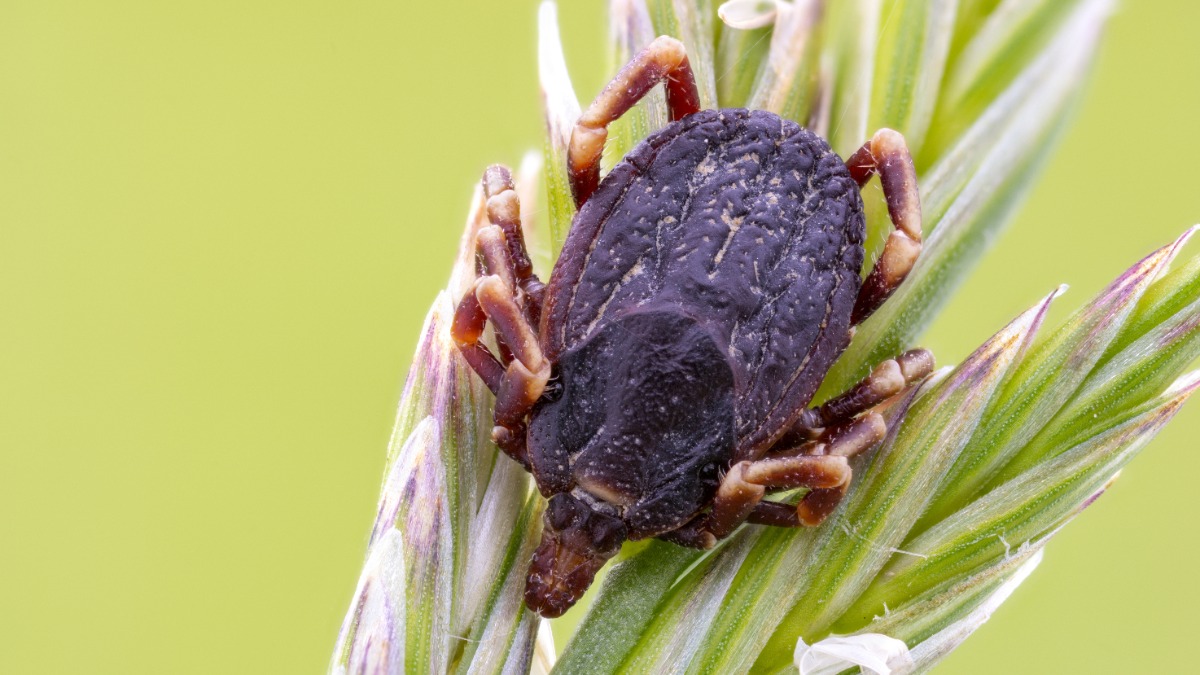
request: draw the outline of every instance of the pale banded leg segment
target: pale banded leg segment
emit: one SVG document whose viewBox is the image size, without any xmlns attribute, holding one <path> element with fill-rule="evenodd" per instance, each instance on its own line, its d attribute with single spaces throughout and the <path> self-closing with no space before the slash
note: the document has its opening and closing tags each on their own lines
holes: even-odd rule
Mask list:
<svg viewBox="0 0 1200 675">
<path fill-rule="evenodd" d="M 820 523 L 833 509 L 827 504 L 830 493 L 844 493 L 852 477 L 849 459 L 876 444 L 886 432 L 886 426 L 879 414 L 869 413 L 833 433 L 793 448 L 774 453 L 762 459 L 741 461 L 733 465 L 720 484 L 706 526 L 717 539 L 727 536 L 758 510 L 768 492 L 809 487 L 809 492 L 796 507 L 788 507 L 794 514 L 794 523 L 814 526 Z"/>
<path fill-rule="evenodd" d="M 489 276 L 477 281 L 475 287 L 476 298 L 496 331 L 511 351 L 514 357 L 506 369 L 496 395 L 495 417 L 498 424 L 506 425 L 518 422 L 527 414 L 544 390 L 551 371 L 550 363 L 543 354 L 536 335 L 508 288 L 498 276 Z"/>
<path fill-rule="evenodd" d="M 524 419 L 544 390 L 551 374 L 551 365 L 542 352 L 536 334 L 515 299 L 512 287 L 506 285 L 500 275 L 490 275 L 476 281 L 470 292 L 460 301 L 452 327 L 452 336 L 466 359 L 496 396 L 493 439 L 506 453 L 528 467 L 528 460 L 525 452 Z M 497 339 L 505 344 L 513 357 L 506 367 L 479 341 L 489 319 L 496 331 Z"/>
<path fill-rule="evenodd" d="M 523 306 L 530 324 L 536 327 L 540 321 L 540 315 L 545 293 L 545 285 L 534 273 L 526 245 L 520 217 L 520 204 L 510 169 L 501 165 L 493 165 L 486 169 L 482 180 L 489 222 L 498 229 L 502 238 L 490 233 L 488 246 L 504 250 L 507 259 L 503 266 L 509 276 L 504 279 L 510 287 L 519 288 L 524 296 Z M 488 253 L 483 249 L 484 243 L 480 238 L 479 243 L 481 252 L 487 259 Z"/>
<path fill-rule="evenodd" d="M 660 82 L 665 84 L 667 104 L 671 120 L 675 121 L 700 110 L 699 92 L 683 43 L 668 36 L 660 36 L 631 59 L 617 74 L 579 118 L 573 131 L 568 151 L 568 174 L 573 196 L 577 207 L 582 205 L 598 187 L 600 178 L 600 159 L 607 136 L 607 126 L 623 115 Z"/>
<path fill-rule="evenodd" d="M 490 275 L 498 277 L 508 289 L 515 289 L 516 275 L 503 230 L 497 225 L 488 225 L 480 229 L 476 236 L 476 252 L 478 260 L 477 271 L 480 278 Z M 496 345 L 500 363 L 507 367 L 513 360 L 512 352 L 499 332 L 495 334 Z"/>
<path fill-rule="evenodd" d="M 464 358 L 496 396 L 493 439 L 505 452 L 528 468 L 525 444 L 525 417 L 543 392 L 552 370 L 541 349 L 535 327 L 539 319 L 545 287 L 533 272 L 521 230 L 519 203 L 509 170 L 501 166 L 491 166 L 484 172 L 483 183 L 490 225 L 483 227 L 476 236 L 476 250 L 483 275 L 459 302 L 450 332 Z M 489 320 L 493 326 L 500 359 L 480 341 Z"/>
<path fill-rule="evenodd" d="M 505 367 L 480 340 L 487 323 L 487 316 L 479 302 L 474 287 L 461 299 L 456 309 L 451 328 L 451 335 L 465 360 L 494 394 L 498 393 L 505 371 Z"/>
<path fill-rule="evenodd" d="M 921 251 L 922 232 L 920 199 L 915 168 L 904 138 L 899 132 L 889 129 L 881 129 L 845 162 L 852 177 L 862 187 L 875 175 L 879 176 L 891 220 L 896 229 L 889 237 L 882 253 L 864 282 L 852 314 L 852 325 L 857 325 L 874 313 L 905 279 L 914 265 Z"/>
<path fill-rule="evenodd" d="M 784 442 L 795 442 L 796 435 L 811 435 L 812 431 L 844 423 L 900 393 L 931 373 L 935 366 L 933 354 L 925 349 L 914 349 L 877 365 L 870 374 L 845 392 L 816 408 L 804 410 L 794 430 Z"/>
<path fill-rule="evenodd" d="M 884 438 L 887 428 L 883 417 L 872 408 L 904 391 L 928 375 L 934 367 L 933 357 L 927 350 L 915 349 L 882 363 L 867 377 L 843 394 L 814 409 L 806 410 L 794 429 L 761 459 L 736 462 L 723 479 L 703 527 L 717 539 L 727 536 L 743 522 L 790 527 L 819 525 L 837 507 L 849 486 L 852 475 L 849 459 L 870 449 Z M 795 507 L 763 500 L 769 492 L 808 487 L 809 491 Z M 699 536 L 689 536 L 696 544 L 704 542 Z"/>
</svg>

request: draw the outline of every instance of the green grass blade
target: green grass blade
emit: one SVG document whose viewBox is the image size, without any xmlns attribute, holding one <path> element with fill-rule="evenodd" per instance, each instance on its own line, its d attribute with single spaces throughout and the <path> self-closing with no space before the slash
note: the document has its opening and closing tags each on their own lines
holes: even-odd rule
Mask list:
<svg viewBox="0 0 1200 675">
<path fill-rule="evenodd" d="M 965 618 L 996 592 L 1022 567 L 1044 549 L 1045 539 L 1001 559 L 973 574 L 953 579 L 894 606 L 889 604 L 886 612 L 877 615 L 863 627 L 863 611 L 850 611 L 834 628 L 835 633 L 855 632 L 884 634 L 904 641 L 911 646 L 917 645 Z"/>
<path fill-rule="evenodd" d="M 706 637 L 707 630 L 721 608 L 722 601 L 757 532 L 747 530 L 705 559 L 671 590 L 656 610 L 653 621 L 648 627 L 639 643 L 626 658 L 621 667 L 622 672 L 684 673 L 688 671 L 690 657 L 698 651 Z"/>
<path fill-rule="evenodd" d="M 448 654 L 448 637 L 454 609 L 448 602 L 456 593 L 455 580 L 461 580 L 467 559 L 467 534 L 474 519 L 480 467 L 487 467 L 484 476 L 488 475 L 496 451 L 481 430 L 487 423 L 484 403 L 489 399 L 449 339 L 449 326 L 453 312 L 448 294 L 440 293 L 429 313 L 401 401 L 388 450 L 387 468 L 371 542 L 379 541 L 394 526 L 405 534 L 408 578 L 421 580 L 419 589 L 410 594 L 408 654 L 421 654 L 444 664 Z M 416 504 L 429 513 L 428 518 L 410 517 Z M 419 544 L 427 548 L 414 549 Z"/>
<path fill-rule="evenodd" d="M 329 670 L 330 675 L 343 675 L 366 672 L 400 672 L 405 661 L 406 610 L 404 601 L 405 561 L 403 539 L 399 531 L 392 528 L 371 548 L 351 604 L 350 610 L 343 623 Z"/>
<path fill-rule="evenodd" d="M 1091 374 L 1074 397 L 1009 464 L 994 482 L 1005 480 L 1052 456 L 1056 448 L 1067 447 L 1092 434 L 1109 420 L 1159 394 L 1181 375 L 1200 355 L 1200 300 L 1196 300 L 1164 320 L 1113 356 Z"/>
<path fill-rule="evenodd" d="M 992 614 L 1033 572 L 1040 564 L 1042 557 L 1042 549 L 1036 553 L 1019 566 L 1009 579 L 1005 580 L 994 592 L 984 598 L 963 617 L 923 641 L 911 650 L 909 655 L 913 662 L 913 672 L 925 672 L 937 664 L 955 649 L 980 627 L 989 620 Z"/>
<path fill-rule="evenodd" d="M 1200 384 L 1200 378 L 1194 375 L 1184 378 L 1164 394 L 1121 419 L 1100 434 L 1017 476 L 911 541 L 905 542 L 902 554 L 896 556 L 880 576 L 878 581 L 841 620 L 839 628 L 867 624 L 874 616 L 882 614 L 885 606 L 898 606 L 937 586 L 975 573 L 1053 533 L 1090 502 L 1105 485 L 1165 425 Z"/>
<path fill-rule="evenodd" d="M 557 8 L 553 0 L 544 0 L 539 9 L 539 35 L 538 50 L 539 76 L 547 133 L 544 149 L 547 192 L 553 257 L 557 257 L 575 212 L 567 175 L 566 155 L 573 126 L 581 112 L 565 63 L 557 20 Z"/>
<path fill-rule="evenodd" d="M 1195 256 L 1154 283 L 1146 292 L 1141 301 L 1127 320 L 1124 328 L 1101 360 L 1102 364 L 1156 327 L 1164 323 L 1200 298 L 1200 256 Z M 1193 227 L 1191 231 L 1196 232 L 1197 227 Z"/>
<path fill-rule="evenodd" d="M 544 503 L 536 493 L 530 494 L 527 485 L 511 485 L 512 481 L 501 481 L 496 484 L 494 500 L 485 500 L 480 513 L 491 517 L 483 520 L 473 535 L 484 538 L 503 532 L 510 533 L 499 559 L 489 558 L 478 561 L 475 567 L 477 574 L 467 576 L 467 585 L 478 595 L 483 595 L 485 601 L 468 626 L 471 630 L 456 629 L 455 634 L 465 638 L 456 642 L 460 651 L 455 672 L 473 675 L 501 674 L 507 671 L 510 653 L 532 653 L 532 645 L 516 645 L 521 639 L 532 642 L 533 630 L 522 636 L 522 627 L 530 623 L 535 631 L 539 619 L 523 606 L 526 568 L 540 539 L 540 524 Z M 504 504 L 513 493 L 517 496 L 515 513 Z M 511 472 L 519 474 L 522 470 L 513 463 L 505 461 L 505 467 L 511 465 Z M 490 589 L 486 595 L 479 593 L 483 589 Z"/>
<path fill-rule="evenodd" d="M 870 128 L 871 103 L 880 20 L 881 0 L 848 0 L 831 4 L 826 10 L 820 60 L 830 68 L 833 74 L 830 90 L 827 94 L 829 111 L 828 128 L 824 133 L 834 150 L 844 157 L 848 157 L 870 137 L 874 130 Z"/>
<path fill-rule="evenodd" d="M 718 24 L 720 31 L 715 56 L 715 77 L 719 107 L 745 107 L 761 65 L 768 51 L 772 33 L 769 21 L 764 26 L 744 29 Z M 773 2 L 763 2 L 774 10 Z"/>
<path fill-rule="evenodd" d="M 381 520 L 392 522 L 403 537 L 405 577 L 404 594 L 406 623 L 405 638 L 405 672 L 422 674 L 429 666 L 441 673 L 448 665 L 454 589 L 454 565 L 445 563 L 453 560 L 453 544 L 446 474 L 439 452 L 442 437 L 438 423 L 431 416 L 421 422 L 406 443 L 387 480 L 385 495 L 396 495 L 394 512 L 381 512 Z"/>
<path fill-rule="evenodd" d="M 827 635 L 828 629 L 870 583 L 887 562 L 893 549 L 901 544 L 927 504 L 946 469 L 970 439 L 987 404 L 1010 367 L 1031 341 L 1053 296 L 1049 297 L 1000 330 L 942 381 L 927 388 L 911 406 L 896 432 L 884 443 L 865 472 L 863 482 L 849 498 L 836 526 L 827 528 L 812 557 L 821 562 L 809 578 L 805 588 L 764 649 L 757 664 L 770 668 L 786 662 L 800 635 L 810 643 Z"/>
<path fill-rule="evenodd" d="M 1002 0 L 959 0 L 949 58 L 952 62 L 956 62 L 968 42 L 973 39 L 981 27 L 995 10 Z"/>
<path fill-rule="evenodd" d="M 930 149 L 940 153 L 958 133 L 969 126 L 1048 44 L 1060 34 L 1065 23 L 1079 20 L 1101 22 L 1112 12 L 1110 0 L 1006 0 L 991 12 L 959 54 L 952 68 L 947 74 Z"/>
<path fill-rule="evenodd" d="M 1149 287 L 1165 271 L 1183 243 L 1182 238 L 1147 257 L 1125 272 L 1070 318 L 1052 336 L 1035 347 L 1014 372 L 986 416 L 970 448 L 949 471 L 943 488 L 918 526 L 918 531 L 943 519 L 973 499 L 1013 457 L 1072 397 L 1122 328 L 1126 319 Z"/>
<path fill-rule="evenodd" d="M 885 0 L 882 10 L 882 22 L 876 56 L 874 93 L 872 99 L 870 125 L 872 130 L 884 127 L 893 128 L 904 134 L 909 146 L 915 153 L 922 146 L 935 109 L 953 31 L 957 0 Z"/>
<path fill-rule="evenodd" d="M 806 125 L 811 114 L 818 69 L 817 59 L 818 45 L 815 37 L 822 4 L 814 0 L 798 0 L 777 14 L 767 55 L 759 71 L 747 103 L 748 108 L 767 110 Z"/>
<path fill-rule="evenodd" d="M 768 634 L 782 618 L 790 607 L 791 589 L 800 582 L 808 567 L 809 556 L 820 530 L 810 529 L 791 531 L 768 528 L 760 533 L 744 563 L 738 571 L 699 649 L 693 657 L 690 671 L 699 673 L 736 672 L 746 669 L 756 658 Z M 779 593 L 781 582 L 790 592 Z"/>
</svg>

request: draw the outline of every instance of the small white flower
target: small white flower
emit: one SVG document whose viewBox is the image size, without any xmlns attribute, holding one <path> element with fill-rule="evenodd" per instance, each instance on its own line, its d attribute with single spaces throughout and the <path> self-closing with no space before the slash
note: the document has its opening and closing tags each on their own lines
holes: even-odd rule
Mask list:
<svg viewBox="0 0 1200 675">
<path fill-rule="evenodd" d="M 799 639 L 795 652 L 795 664 L 801 675 L 834 675 L 854 666 L 862 667 L 864 673 L 879 675 L 907 672 L 914 665 L 907 646 L 903 641 L 881 634 L 871 633 L 857 635 L 828 637 L 812 645 L 807 645 L 803 639 Z"/>
</svg>

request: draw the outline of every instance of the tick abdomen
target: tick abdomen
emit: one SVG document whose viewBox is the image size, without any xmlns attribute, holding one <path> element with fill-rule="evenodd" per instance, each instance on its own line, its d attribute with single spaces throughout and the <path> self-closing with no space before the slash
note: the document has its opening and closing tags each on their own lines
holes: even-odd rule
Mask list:
<svg viewBox="0 0 1200 675">
<path fill-rule="evenodd" d="M 849 315 L 860 287 L 864 232 L 861 198 L 842 160 L 815 134 L 769 112 L 736 109 L 698 112 L 650 136 L 613 169 L 578 214 L 552 279 L 543 331 L 551 358 L 570 350 L 614 317 L 646 304 L 701 309 L 734 367 L 737 444 L 743 453 L 774 441 L 790 421 L 789 417 L 810 400 L 821 378 L 848 341 Z"/>
</svg>

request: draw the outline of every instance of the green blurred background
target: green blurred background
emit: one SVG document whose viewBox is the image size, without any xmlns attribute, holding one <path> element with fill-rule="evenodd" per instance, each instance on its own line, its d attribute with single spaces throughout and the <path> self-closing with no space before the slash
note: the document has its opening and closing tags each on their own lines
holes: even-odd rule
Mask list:
<svg viewBox="0 0 1200 675">
<path fill-rule="evenodd" d="M 0 652 L 0 672 L 101 673 L 322 672 L 355 583 L 375 502 L 392 417 L 421 318 L 446 276 L 473 183 L 489 161 L 515 162 L 541 139 L 535 56 L 535 0 L 512 2 L 19 2 L 0 6 Z M 1193 125 L 1200 103 L 1200 4 L 1184 0 L 1127 3 L 1113 20 L 1084 109 L 1025 208 L 925 341 L 951 363 L 1060 281 L 1073 285 L 1057 311 L 1059 318 L 1137 258 L 1200 219 L 1200 137 Z M 1200 582 L 1195 502 L 1200 406 L 1192 403 L 1103 498 L 1050 545 L 1043 567 L 940 672 L 1143 672 L 1186 669 L 1194 649 Z M 602 1 L 563 3 L 561 16 L 570 65 L 582 99 L 603 84 L 605 21 Z"/>
</svg>

